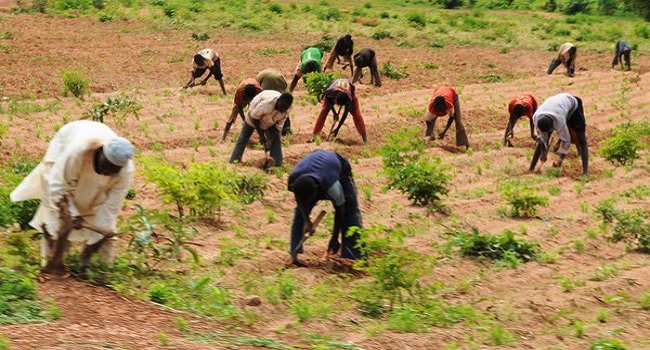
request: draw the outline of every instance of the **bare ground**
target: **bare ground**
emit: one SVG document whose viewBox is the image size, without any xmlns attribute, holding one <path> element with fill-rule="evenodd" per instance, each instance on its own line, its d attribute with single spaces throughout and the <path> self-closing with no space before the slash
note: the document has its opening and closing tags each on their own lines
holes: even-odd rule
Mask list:
<svg viewBox="0 0 650 350">
<path fill-rule="evenodd" d="M 559 71 L 547 77 L 544 70 L 553 53 L 536 50 L 512 50 L 506 55 L 491 47 L 449 48 L 439 51 L 422 48 L 405 49 L 360 38 L 361 46 L 375 47 L 379 60 L 407 66 L 410 77 L 400 80 L 385 79 L 381 89 L 363 85 L 358 88 L 362 110 L 369 132 L 369 144 L 363 145 L 351 122 L 344 127 L 339 142 L 307 143 L 320 106 L 297 102 L 291 113 L 295 131 L 284 154 L 289 165 L 318 147 L 336 150 L 351 158 L 359 188 L 371 188 L 371 196 L 361 195 L 360 204 L 366 225 L 409 223 L 422 229 L 407 242 L 419 252 L 436 254 L 430 244 L 441 241 L 443 230 L 436 222 L 477 227 L 482 233 L 527 227 L 527 238 L 541 241 L 544 251 L 561 253 L 555 264 L 528 263 L 516 269 L 496 270 L 477 262 L 458 258 L 440 263 L 429 277 L 451 286 L 468 282 L 471 286 L 467 292 L 449 296 L 450 301 L 468 302 L 479 310 L 491 313 L 518 338 L 512 349 L 585 349 L 591 341 L 616 332 L 635 349 L 650 349 L 650 314 L 631 302 L 650 289 L 648 257 L 608 242 L 603 237 L 587 238 L 585 232 L 598 226 L 591 208 L 601 200 L 649 182 L 647 163 L 628 171 L 617 168 L 596 155 L 598 144 L 613 126 L 627 120 L 640 120 L 650 112 L 649 58 L 639 56 L 632 73 L 609 70 L 609 53 L 581 52 L 576 78 L 568 78 Z M 189 58 L 204 44 L 191 41 L 187 31 L 132 22 L 100 23 L 93 19 L 67 19 L 36 15 L 14 15 L 4 12 L 0 21 L 0 32 L 12 31 L 9 52 L 0 52 L 0 95 L 15 100 L 29 96 L 37 104 L 56 103 L 53 111 L 0 116 L 0 122 L 10 123 L 9 133 L 0 143 L 0 161 L 8 161 L 15 153 L 41 157 L 56 126 L 79 117 L 95 102 L 117 91 L 134 91 L 144 106 L 139 120 L 130 119 L 123 125 L 108 124 L 130 140 L 147 156 L 156 145 L 163 145 L 168 160 L 227 160 L 235 136 L 223 144 L 219 143 L 223 122 L 230 109 L 232 96 L 222 97 L 214 80 L 190 92 L 177 92 L 189 75 Z M 63 313 L 59 320 L 41 324 L 0 326 L 14 349 L 191 349 L 247 348 L 243 346 L 210 344 L 191 340 L 174 326 L 177 317 L 189 318 L 191 328 L 200 331 L 221 331 L 228 325 L 194 317 L 73 280 L 53 278 L 39 284 L 39 295 L 54 299 Z M 590 179 L 583 188 L 579 180 L 580 163 L 572 150 L 560 177 L 547 183 L 560 189 L 535 219 L 521 220 L 500 216 L 497 209 L 505 204 L 496 186 L 505 178 L 542 176 L 526 173 L 533 142 L 529 140 L 526 121 L 517 124 L 515 148 L 498 148 L 507 119 L 505 107 L 512 95 L 531 91 L 540 100 L 563 91 L 582 97 L 586 109 L 591 156 Z M 443 83 L 457 86 L 474 153 L 465 154 L 453 147 L 453 136 L 434 143 L 429 152 L 455 167 L 455 181 L 446 201 L 452 216 L 426 216 L 425 209 L 411 206 L 402 194 L 382 190 L 381 159 L 375 154 L 387 134 L 400 127 L 423 125 L 421 115 L 433 88 Z M 326 321 L 312 321 L 299 325 L 285 307 L 263 303 L 257 310 L 262 318 L 256 323 L 238 328 L 234 333 L 273 337 L 295 345 L 302 328 L 356 344 L 365 349 L 437 349 L 448 341 L 466 342 L 469 329 L 460 325 L 435 329 L 423 334 L 405 334 L 385 331 L 376 336 L 368 332 L 369 322 L 352 310 Z M 268 67 L 281 70 L 289 80 L 300 48 L 320 36 L 264 38 L 221 32 L 217 43 L 205 44 L 221 52 L 227 89 L 230 93 L 238 81 Z M 291 196 L 285 189 L 286 175 L 282 178 L 272 177 L 264 201 L 251 204 L 244 219 L 226 215 L 224 224 L 237 224 L 251 234 L 288 240 L 292 209 Z M 323 238 L 309 242 L 304 257 L 310 267 L 293 271 L 307 287 L 340 269 L 336 263 L 322 260 L 327 241 Z M 92 79 L 92 95 L 83 102 L 61 97 L 60 71 L 79 67 Z M 271 248 L 240 266 L 255 266 L 260 276 L 270 275 L 289 261 L 286 250 Z M 202 227 L 201 235 L 206 262 L 218 255 L 221 238 L 234 236 L 231 230 Z M 138 194 L 137 202 L 150 209 L 159 206 L 153 186 L 137 176 L 134 186 Z M 601 265 L 617 265 L 619 275 L 601 282 L 588 280 Z M 558 283 L 559 276 L 587 280 L 586 285 L 566 294 Z M 264 156 L 260 150 L 247 149 L 242 168 L 252 171 Z M 236 265 L 223 281 L 240 299 L 246 296 L 237 280 Z M 604 304 L 603 295 L 628 295 L 630 301 L 617 308 Z M 585 337 L 577 339 L 566 313 L 586 323 Z M 287 48 L 292 54 L 260 56 L 259 48 Z M 596 322 L 596 312 L 603 308 L 613 312 L 606 323 Z M 505 83 L 491 83 L 482 80 L 489 72 L 507 78 Z M 264 216 L 272 209 L 278 219 L 269 225 Z M 628 204 L 634 207 L 648 207 L 648 198 Z M 583 253 L 574 248 L 575 239 L 586 243 Z M 426 62 L 440 64 L 440 70 L 425 70 Z M 168 335 L 170 346 L 161 346 L 161 331 Z M 297 97 L 306 96 L 301 82 L 297 89 Z M 122 215 L 133 215 L 135 208 L 127 206 Z"/>
</svg>

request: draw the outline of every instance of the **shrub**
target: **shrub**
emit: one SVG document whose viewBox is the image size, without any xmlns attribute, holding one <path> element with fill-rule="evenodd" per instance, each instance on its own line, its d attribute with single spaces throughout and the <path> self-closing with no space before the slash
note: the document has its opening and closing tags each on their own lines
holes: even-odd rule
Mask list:
<svg viewBox="0 0 650 350">
<path fill-rule="evenodd" d="M 426 19 L 423 13 L 419 12 L 412 12 L 407 15 L 407 20 L 409 24 L 415 27 L 422 27 L 426 26 Z"/>
<path fill-rule="evenodd" d="M 449 9 L 454 9 L 463 6 L 463 0 L 438 0 L 438 3 L 442 5 L 444 8 Z"/>
<path fill-rule="evenodd" d="M 388 186 L 406 194 L 413 204 L 427 207 L 431 209 L 438 209 L 441 205 L 441 197 L 448 193 L 448 185 L 452 177 L 449 173 L 450 166 L 443 164 L 441 157 L 430 158 L 424 152 L 425 146 L 418 135 L 419 131 L 406 129 L 402 129 L 388 136 L 386 144 L 381 149 L 383 169 L 388 178 Z"/>
<path fill-rule="evenodd" d="M 391 79 L 399 80 L 408 77 L 409 75 L 406 71 L 406 67 L 404 66 L 399 67 L 399 68 L 394 66 L 389 62 L 384 62 L 380 71 L 382 75 L 387 77 Z"/>
<path fill-rule="evenodd" d="M 387 30 L 381 29 L 380 29 L 376 31 L 371 35 L 372 39 L 376 40 L 387 39 L 392 39 L 393 37 L 392 33 Z"/>
<path fill-rule="evenodd" d="M 427 271 L 425 264 L 426 258 L 406 246 L 404 242 L 405 232 L 398 229 L 391 229 L 384 226 L 373 225 L 369 228 L 361 229 L 356 228 L 348 234 L 359 233 L 357 244 L 365 258 L 354 262 L 355 268 L 368 273 L 374 278 L 369 290 L 365 290 L 363 302 L 371 309 L 375 309 L 387 301 L 389 305 L 389 310 L 393 309 L 395 302 L 399 301 L 400 305 L 404 305 L 404 299 L 405 295 L 413 296 L 418 279 Z"/>
<path fill-rule="evenodd" d="M 196 41 L 206 41 L 210 40 L 210 38 L 209 34 L 205 33 L 199 33 L 201 34 L 196 33 L 192 33 L 191 36 L 191 40 Z"/>
<path fill-rule="evenodd" d="M 342 13 L 337 9 L 329 6 L 319 10 L 316 15 L 316 16 L 319 20 L 326 21 L 337 21 L 341 20 L 343 16 Z"/>
<path fill-rule="evenodd" d="M 648 39 L 650 38 L 650 27 L 646 24 L 637 24 L 634 28 L 634 34 L 641 38 Z"/>
<path fill-rule="evenodd" d="M 331 50 L 335 43 L 335 38 L 331 36 L 327 35 L 323 35 L 317 42 L 311 45 L 304 47 L 303 50 L 308 48 L 311 47 L 315 47 L 320 48 L 322 52 L 332 51 Z"/>
<path fill-rule="evenodd" d="M 622 165 L 632 164 L 638 156 L 637 151 L 649 142 L 643 142 L 650 137 L 650 122 L 644 121 L 639 123 L 630 122 L 619 125 L 614 129 L 613 135 L 609 138 L 603 141 L 601 148 L 600 146 L 599 152 L 604 158 Z"/>
<path fill-rule="evenodd" d="M 139 120 L 139 116 L 138 112 L 143 108 L 139 101 L 130 94 L 121 94 L 120 96 L 112 97 L 107 97 L 106 101 L 102 103 L 94 104 L 82 119 L 91 119 L 98 122 L 104 123 L 104 118 L 107 116 L 112 115 L 114 120 L 117 125 L 122 125 L 125 121 L 127 116 L 132 115 Z"/>
<path fill-rule="evenodd" d="M 269 5 L 269 11 L 273 12 L 277 14 L 281 14 L 283 13 L 283 9 L 281 5 L 277 3 L 273 3 Z"/>
<path fill-rule="evenodd" d="M 615 13 L 617 9 L 618 5 L 617 1 L 615 0 L 598 0 L 598 8 L 600 13 L 604 15 L 611 15 Z"/>
<path fill-rule="evenodd" d="M 565 15 L 574 15 L 580 13 L 589 13 L 589 8 L 590 0 L 569 0 L 566 6 L 563 11 Z"/>
<path fill-rule="evenodd" d="M 320 73 L 315 72 L 305 75 L 305 86 L 307 90 L 309 95 L 315 98 L 319 101 L 322 99 L 327 89 L 332 82 L 340 76 L 340 72 L 336 72 Z"/>
<path fill-rule="evenodd" d="M 37 164 L 36 162 L 23 159 L 19 159 L 12 162 L 11 166 L 0 169 L 0 227 L 7 227 L 15 223 L 19 224 L 21 229 L 25 230 L 29 228 L 29 223 L 34 215 L 39 205 L 39 200 L 32 200 L 14 203 L 10 201 L 9 194 Z"/>
<path fill-rule="evenodd" d="M 547 206 L 549 199 L 545 196 L 537 195 L 537 191 L 526 184 L 522 183 L 517 180 L 506 182 L 501 191 L 511 208 L 510 214 L 514 217 L 531 217 L 535 216 L 538 206 Z"/>
<path fill-rule="evenodd" d="M 510 230 L 505 230 L 501 235 L 482 234 L 473 226 L 469 232 L 455 230 L 448 232 L 451 236 L 449 239 L 451 246 L 459 249 L 459 253 L 463 256 L 467 256 L 483 258 L 492 260 L 515 259 L 525 262 L 530 261 L 540 254 L 539 243 L 535 242 L 529 242 L 522 239 L 518 239 L 514 237 L 515 233 Z"/>
<path fill-rule="evenodd" d="M 188 215 L 209 218 L 214 211 L 221 208 L 223 201 L 227 198 L 233 197 L 226 187 L 225 174 L 221 167 L 207 164 L 201 165 L 194 163 L 186 168 L 182 168 L 163 159 L 156 159 L 150 158 L 139 161 L 144 165 L 144 173 L 148 180 L 154 183 L 161 192 L 160 196 L 164 203 L 174 203 L 178 214 L 181 219 Z"/>
<path fill-rule="evenodd" d="M 196 235 L 196 230 L 192 227 L 187 226 L 185 221 L 174 221 L 167 212 L 146 211 L 139 205 L 135 205 L 137 212 L 127 220 L 125 232 L 131 234 L 127 250 L 126 258 L 130 266 L 136 267 L 140 271 L 150 271 L 157 268 L 162 262 L 170 260 L 182 261 L 182 254 L 185 250 L 192 256 L 194 263 L 198 264 L 200 260 L 199 254 L 191 245 L 189 240 Z"/>
<path fill-rule="evenodd" d="M 81 98 L 89 93 L 90 79 L 86 77 L 84 73 L 79 69 L 72 69 L 74 70 L 63 71 L 61 74 L 63 81 L 63 92 L 64 96 L 68 96 L 69 93 L 78 98 Z"/>
<path fill-rule="evenodd" d="M 628 211 L 618 210 L 614 212 L 613 216 L 615 220 L 614 232 L 610 238 L 611 241 L 616 242 L 625 242 L 628 247 L 637 249 L 641 252 L 650 253 L 650 210 L 646 209 L 636 209 Z"/>
</svg>

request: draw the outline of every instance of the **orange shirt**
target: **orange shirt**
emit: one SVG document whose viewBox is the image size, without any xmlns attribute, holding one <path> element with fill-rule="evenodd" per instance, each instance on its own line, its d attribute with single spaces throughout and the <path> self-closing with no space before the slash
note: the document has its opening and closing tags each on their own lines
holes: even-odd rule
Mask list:
<svg viewBox="0 0 650 350">
<path fill-rule="evenodd" d="M 514 106 L 517 104 L 521 104 L 526 110 L 525 114 L 528 118 L 532 120 L 533 115 L 537 107 L 537 103 L 534 97 L 530 94 L 523 94 L 519 96 L 514 98 L 510 102 L 508 106 L 508 110 L 509 114 L 513 113 Z"/>
<path fill-rule="evenodd" d="M 453 88 L 449 86 L 441 86 L 434 91 L 433 95 L 429 101 L 428 110 L 431 114 L 438 116 L 443 116 L 447 115 L 448 111 L 454 108 L 454 98 L 457 94 Z M 434 100 L 439 96 L 444 97 L 445 101 L 446 108 L 445 112 L 441 113 L 435 111 L 433 104 Z"/>
<path fill-rule="evenodd" d="M 256 79 L 248 78 L 239 83 L 236 90 L 234 98 L 234 103 L 236 106 L 243 107 L 250 103 L 250 100 L 246 101 L 245 102 L 244 89 L 247 85 L 254 85 L 256 88 L 256 94 L 259 94 L 263 90 L 259 83 Z"/>
</svg>

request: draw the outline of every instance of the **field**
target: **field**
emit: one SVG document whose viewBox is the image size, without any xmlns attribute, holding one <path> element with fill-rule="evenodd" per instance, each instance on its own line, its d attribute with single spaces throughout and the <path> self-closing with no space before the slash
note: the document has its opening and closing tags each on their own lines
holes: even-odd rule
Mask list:
<svg viewBox="0 0 650 350">
<path fill-rule="evenodd" d="M 178 246 L 183 261 L 157 261 L 146 269 L 96 267 L 96 274 L 83 278 L 24 274 L 36 283 L 38 316 L 0 320 L 0 349 L 587 349 L 605 341 L 626 343 L 626 349 L 650 349 L 650 261 L 648 254 L 611 240 L 616 222 L 606 223 L 603 214 L 610 205 L 625 213 L 641 212 L 641 229 L 648 227 L 650 200 L 650 158 L 647 133 L 641 140 L 640 158 L 624 167 L 606 160 L 598 153 L 617 125 L 647 122 L 650 111 L 650 49 L 646 46 L 650 25 L 636 18 L 589 16 L 566 17 L 558 13 L 427 9 L 419 4 L 391 6 L 389 0 L 356 7 L 342 2 L 283 1 L 279 2 L 191 2 L 204 6 L 200 12 L 186 11 L 175 1 L 162 10 L 155 6 L 41 13 L 11 11 L 14 1 L 0 0 L 0 162 L 6 169 L 20 160 L 39 160 L 59 126 L 85 116 L 109 97 L 127 96 L 140 104 L 139 115 L 107 116 L 105 122 L 137 147 L 134 199 L 126 200 L 121 216 L 120 252 L 125 260 L 134 258 L 128 241 L 143 228 L 136 223 L 140 207 L 153 218 L 164 210 L 176 214 L 176 206 L 164 203 L 159 189 L 147 178 L 145 169 L 161 158 L 183 165 L 217 163 L 221 168 L 265 179 L 264 197 L 246 205 L 226 205 L 212 218 L 181 223 L 196 230 Z M 409 74 L 400 80 L 384 76 L 380 89 L 359 83 L 357 90 L 370 141 L 364 145 L 349 119 L 336 142 L 308 142 L 320 105 L 313 103 L 300 81 L 291 113 L 294 134 L 285 139 L 284 156 L 287 166 L 267 173 L 260 169 L 265 152 L 251 143 L 241 164 L 226 166 L 241 119 L 223 144 L 220 140 L 236 84 L 265 68 L 277 68 L 290 81 L 302 47 L 351 31 L 357 48 L 374 47 L 380 61 Z M 379 236 L 387 229 L 390 245 L 404 261 L 393 272 L 415 277 L 418 283 L 400 289 L 403 303 L 369 271 L 359 271 L 340 259 L 325 256 L 333 209 L 327 202 L 317 206 L 329 212 L 316 235 L 305 243 L 305 269 L 289 266 L 288 241 L 295 199 L 285 188 L 289 171 L 305 154 L 320 148 L 338 151 L 352 162 L 365 227 Z M 382 147 L 394 141 L 402 128 L 423 136 L 425 106 L 434 88 L 445 83 L 457 87 L 472 149 L 467 151 L 455 147 L 453 126 L 445 139 L 432 142 L 423 150 L 425 159 L 440 157 L 452 176 L 441 210 L 412 205 L 405 194 L 389 188 L 382 164 Z M 540 100 L 564 91 L 584 99 L 590 155 L 589 180 L 581 180 L 581 164 L 573 145 L 561 172 L 550 165 L 558 156 L 552 153 L 538 174 L 527 172 L 534 146 L 525 119 L 518 122 L 512 149 L 501 146 L 510 98 L 528 91 Z M 495 261 L 459 255 L 461 233 L 474 231 L 496 235 L 511 230 L 518 239 L 539 243 L 540 253 L 529 263 L 511 255 Z M 228 96 L 222 96 L 216 80 L 189 90 L 179 89 L 189 78 L 192 54 L 206 46 L 220 52 Z M 528 217 L 513 216 L 504 191 L 508 188 L 525 188 L 549 200 Z M 548 77 L 545 69 L 564 40 L 579 45 L 576 76 L 570 79 L 560 67 Z M 632 55 L 632 71 L 611 70 L 613 44 L 620 36 L 639 45 Z M 90 79 L 89 92 L 81 98 L 63 95 L 62 72 L 76 69 Z M 38 238 L 30 238 L 24 255 L 38 255 Z M 15 228 L 6 228 L 0 246 L 6 249 Z M 198 265 L 184 247 L 195 248 L 200 256 Z M 392 34 L 377 40 L 371 37 L 382 31 Z M 319 14 L 308 25 L 301 17 Z"/>
</svg>

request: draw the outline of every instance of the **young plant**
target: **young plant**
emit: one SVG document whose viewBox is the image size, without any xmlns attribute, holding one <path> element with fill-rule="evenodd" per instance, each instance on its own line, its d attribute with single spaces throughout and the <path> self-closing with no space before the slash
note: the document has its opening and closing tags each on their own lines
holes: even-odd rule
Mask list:
<svg viewBox="0 0 650 350">
<path fill-rule="evenodd" d="M 536 215 L 538 206 L 547 206 L 549 199 L 545 196 L 538 195 L 536 190 L 518 180 L 513 180 L 505 184 L 502 189 L 502 193 L 511 207 L 511 215 L 514 217 L 533 217 Z"/>
<path fill-rule="evenodd" d="M 516 258 L 519 261 L 526 262 L 530 261 L 540 254 L 539 243 L 535 242 L 528 242 L 522 239 L 518 239 L 514 237 L 514 231 L 506 230 L 500 235 L 481 234 L 476 228 L 472 227 L 469 232 L 454 230 L 448 231 L 448 241 L 451 246 L 457 248 L 462 256 L 469 256 L 494 260 L 500 260 L 507 259 L 511 261 Z"/>
<path fill-rule="evenodd" d="M 613 135 L 609 138 L 603 141 L 602 145 L 598 151 L 604 158 L 620 165 L 625 165 L 632 164 L 638 157 L 638 151 L 648 147 L 648 140 L 650 137 L 650 121 L 637 122 L 639 123 L 630 122 L 616 126 Z"/>
<path fill-rule="evenodd" d="M 89 87 L 91 82 L 80 69 L 74 69 L 72 70 L 67 70 L 62 72 L 61 76 L 63 80 L 63 92 L 64 96 L 68 96 L 69 93 L 78 98 L 81 98 L 89 94 Z"/>
<path fill-rule="evenodd" d="M 448 185 L 452 178 L 450 174 L 450 166 L 442 163 L 442 158 L 438 157 L 431 159 L 425 153 L 424 143 L 419 140 L 414 129 L 402 129 L 389 136 L 386 145 L 381 149 L 383 169 L 389 180 L 388 187 L 394 188 L 407 195 L 413 204 L 427 207 L 432 210 L 442 208 L 441 197 L 448 193 Z"/>
<path fill-rule="evenodd" d="M 305 86 L 309 95 L 314 98 L 318 101 L 321 101 L 327 89 L 332 82 L 336 79 L 340 77 L 340 72 L 335 72 L 321 73 L 313 72 L 315 73 L 310 73 L 305 76 Z"/>
<path fill-rule="evenodd" d="M 123 125 L 126 119 L 129 115 L 133 115 L 139 121 L 139 115 L 138 113 L 143 107 L 137 99 L 129 94 L 121 94 L 120 96 L 112 97 L 108 97 L 105 102 L 96 104 L 95 103 L 82 119 L 89 119 L 103 123 L 106 116 L 112 115 L 116 125 Z"/>
<path fill-rule="evenodd" d="M 383 312 L 384 302 L 388 301 L 388 310 L 392 311 L 397 301 L 403 307 L 405 295 L 413 296 L 419 279 L 427 270 L 424 257 L 407 247 L 404 242 L 405 232 L 398 229 L 391 229 L 384 226 L 374 225 L 369 228 L 360 229 L 354 228 L 349 234 L 355 232 L 359 234 L 357 245 L 365 258 L 356 261 L 354 267 L 369 274 L 373 277 L 373 281 L 361 300 L 365 308 L 379 313 Z"/>
</svg>

